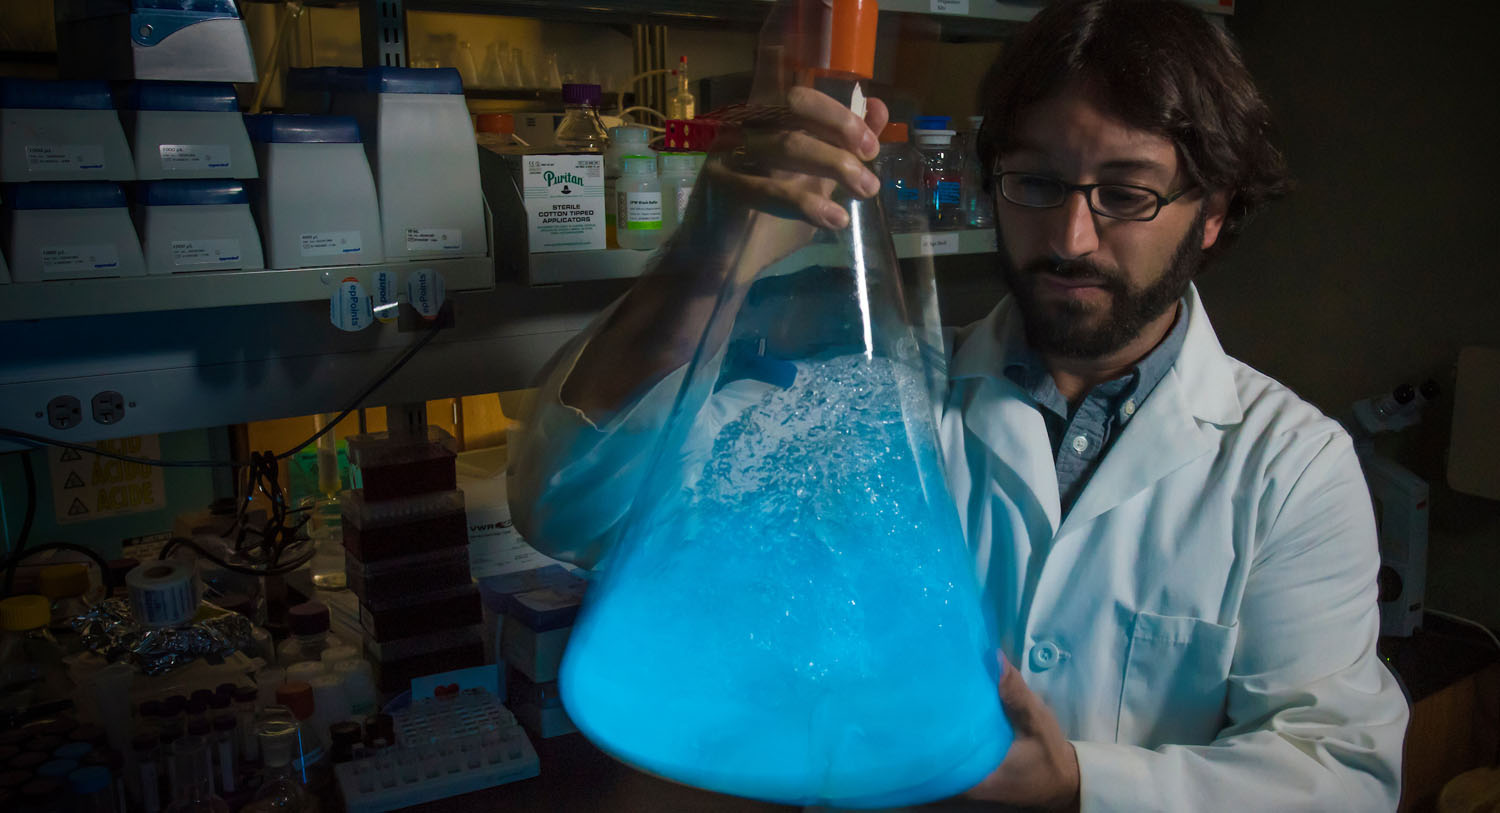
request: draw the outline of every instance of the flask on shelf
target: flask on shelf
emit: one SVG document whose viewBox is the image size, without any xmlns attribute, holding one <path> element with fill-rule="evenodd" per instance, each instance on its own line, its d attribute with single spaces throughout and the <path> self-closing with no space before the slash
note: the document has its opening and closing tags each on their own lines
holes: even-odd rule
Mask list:
<svg viewBox="0 0 1500 813">
<path fill-rule="evenodd" d="M 676 87 L 673 93 L 667 98 L 667 119 L 689 120 L 696 117 L 696 100 L 689 88 L 689 80 L 687 68 L 687 58 L 684 54 L 679 59 L 678 67 L 673 71 Z"/>
<path fill-rule="evenodd" d="M 555 132 L 555 141 L 560 149 L 573 152 L 603 153 L 609 142 L 608 133 L 599 117 L 598 110 L 602 96 L 600 87 L 596 85 L 570 83 L 562 85 L 562 93 L 565 109 L 564 116 Z"/>
<path fill-rule="evenodd" d="M 946 116 L 919 116 L 914 123 L 914 132 L 917 148 L 923 157 L 926 168 L 925 185 L 929 194 L 928 226 L 934 230 L 948 230 L 961 227 L 963 221 L 962 204 L 962 159 L 952 143 L 956 132 L 949 128 L 952 119 Z"/>
</svg>

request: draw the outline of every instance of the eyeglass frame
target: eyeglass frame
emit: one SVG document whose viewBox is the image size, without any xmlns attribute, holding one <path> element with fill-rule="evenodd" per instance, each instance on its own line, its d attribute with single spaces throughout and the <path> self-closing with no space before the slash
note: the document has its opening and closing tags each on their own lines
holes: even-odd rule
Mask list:
<svg viewBox="0 0 1500 813">
<path fill-rule="evenodd" d="M 1189 185 L 1170 195 L 1164 195 L 1149 187 L 1132 184 L 1114 183 L 1073 184 L 1051 176 L 1031 172 L 996 170 L 992 175 L 996 189 L 1003 200 L 1014 205 L 1030 209 L 1053 209 L 1064 205 L 1069 195 L 1076 191 L 1083 192 L 1085 201 L 1090 211 L 1102 217 L 1127 222 L 1150 222 L 1158 217 L 1162 209 L 1194 190 L 1197 185 Z M 1141 191 L 1152 195 L 1156 201 L 1156 209 L 1149 217 L 1139 218 L 1122 217 L 1103 212 L 1094 206 L 1092 191 L 1100 187 L 1121 187 Z M 1041 179 L 1056 183 L 1063 188 L 1063 194 L 1058 203 L 1048 206 L 1040 206 L 1015 201 L 1005 194 L 1003 179 L 1007 176 L 1021 176 Z"/>
</svg>

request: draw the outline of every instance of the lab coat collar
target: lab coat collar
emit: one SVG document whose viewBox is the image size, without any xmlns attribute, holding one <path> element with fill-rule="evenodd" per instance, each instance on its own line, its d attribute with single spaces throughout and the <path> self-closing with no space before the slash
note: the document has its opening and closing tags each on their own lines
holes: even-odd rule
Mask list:
<svg viewBox="0 0 1500 813">
<path fill-rule="evenodd" d="M 1004 464 L 1019 474 L 1049 522 L 1053 535 L 1086 522 L 1130 498 L 1189 461 L 1213 450 L 1214 440 L 1198 422 L 1220 425 L 1239 423 L 1243 417 L 1231 365 L 1212 329 L 1195 286 L 1190 286 L 1184 299 L 1187 336 L 1177 361 L 1121 434 L 1064 520 L 1061 513 L 1052 449 L 1041 415 L 1026 399 L 1023 392 L 1003 374 L 1002 362 L 1010 342 L 1025 341 L 1021 321 L 1010 297 L 1006 297 L 990 314 L 963 333 L 963 341 L 954 356 L 950 376 L 956 381 L 967 379 L 982 392 L 998 393 L 1000 397 L 970 399 L 964 410 L 964 421 Z"/>
</svg>

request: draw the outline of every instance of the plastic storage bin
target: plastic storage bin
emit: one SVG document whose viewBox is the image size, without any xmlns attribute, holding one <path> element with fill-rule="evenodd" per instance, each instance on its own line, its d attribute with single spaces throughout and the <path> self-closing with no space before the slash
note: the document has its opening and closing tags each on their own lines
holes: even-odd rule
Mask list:
<svg viewBox="0 0 1500 813">
<path fill-rule="evenodd" d="M 257 82 L 252 46 L 236 0 L 67 0 L 57 0 L 57 32 L 59 67 L 66 76 L 102 76 L 114 79 L 145 79 L 229 82 Z"/>
<path fill-rule="evenodd" d="M 264 264 L 259 237 L 250 208 L 248 195 L 243 184 L 235 180 L 144 181 L 135 187 L 135 215 L 149 274 L 165 274 L 192 271 L 262 268 Z"/>
<path fill-rule="evenodd" d="M 120 118 L 132 151 L 138 180 L 228 178 L 248 179 L 257 177 L 257 163 L 248 138 L 233 86 L 225 83 L 135 82 L 124 87 L 119 95 Z"/>
<path fill-rule="evenodd" d="M 145 275 L 146 271 L 138 238 L 132 224 L 122 186 L 108 182 L 14 184 L 5 189 L 0 210 L 0 243 L 11 266 L 13 282 Z"/>
<path fill-rule="evenodd" d="M 395 500 L 368 501 L 360 490 L 350 490 L 342 494 L 343 543 L 346 550 L 364 566 L 375 561 L 452 547 L 462 548 L 466 553 L 468 540 L 462 491 L 455 490 Z"/>
<path fill-rule="evenodd" d="M 330 98 L 334 114 L 352 114 L 358 119 L 378 192 L 386 261 L 394 261 L 486 255 L 488 249 L 483 200 L 480 188 L 477 151 L 459 73 L 454 69 L 425 69 L 382 67 L 363 71 L 364 87 L 357 91 L 350 90 L 351 71 L 326 75 L 336 84 Z"/>
<path fill-rule="evenodd" d="M 376 189 L 357 123 L 351 116 L 328 116 L 269 114 L 243 117 L 263 176 L 254 203 L 264 242 L 267 267 L 275 269 L 380 264 L 385 259 Z"/>
<path fill-rule="evenodd" d="M 59 81 L 4 78 L 0 80 L 0 182 L 102 180 L 127 181 L 135 178 L 134 167 L 107 83 L 92 81 Z"/>
<path fill-rule="evenodd" d="M 456 485 L 456 463 L 455 440 L 442 428 L 429 426 L 424 434 L 415 436 L 385 432 L 356 435 L 348 438 L 348 460 L 358 468 L 358 484 L 366 501 L 374 502 L 454 489 Z"/>
</svg>

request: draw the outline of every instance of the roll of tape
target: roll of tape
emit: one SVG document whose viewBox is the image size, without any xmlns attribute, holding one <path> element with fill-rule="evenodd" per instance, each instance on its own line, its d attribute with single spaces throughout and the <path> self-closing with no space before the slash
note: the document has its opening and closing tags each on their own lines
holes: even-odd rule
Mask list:
<svg viewBox="0 0 1500 813">
<path fill-rule="evenodd" d="M 140 565 L 128 572 L 125 579 L 133 615 L 138 624 L 153 627 L 167 627 L 188 623 L 197 611 L 199 599 L 194 568 L 190 565 L 176 560 L 154 560 Z"/>
</svg>

